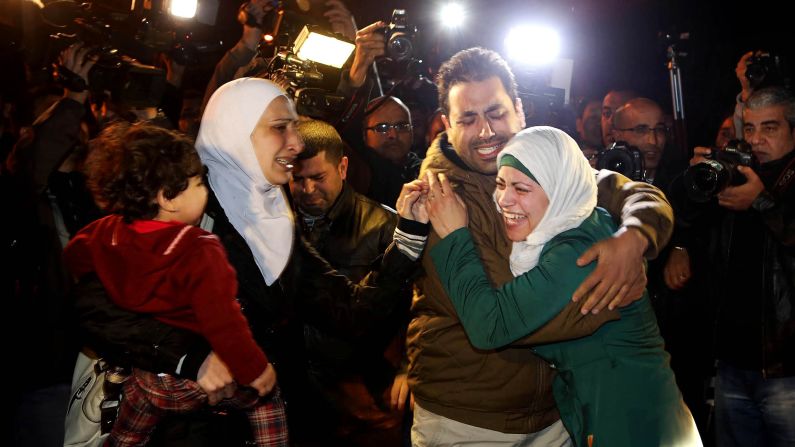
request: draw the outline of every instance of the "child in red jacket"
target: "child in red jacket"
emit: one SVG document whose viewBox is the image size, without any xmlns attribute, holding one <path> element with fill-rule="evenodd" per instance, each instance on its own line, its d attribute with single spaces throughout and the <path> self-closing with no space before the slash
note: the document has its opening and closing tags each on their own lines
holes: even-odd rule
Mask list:
<svg viewBox="0 0 795 447">
<path fill-rule="evenodd" d="M 213 350 L 227 366 L 239 386 L 233 398 L 222 401 L 235 408 L 245 408 L 258 446 L 287 446 L 287 429 L 283 403 L 276 392 L 271 393 L 276 383 L 275 371 L 255 341 L 235 297 L 237 292 L 236 275 L 217 237 L 195 226 L 202 217 L 209 193 L 203 182 L 204 169 L 191 141 L 177 133 L 146 124 L 116 124 L 107 129 L 93 142 L 88 177 L 95 199 L 111 214 L 83 228 L 63 251 L 67 266 L 77 278 L 90 273 L 97 275 L 115 304 L 130 311 L 149 314 L 167 324 L 199 333 L 207 339 Z M 124 396 L 117 419 L 108 441 L 111 446 L 144 445 L 157 424 L 168 412 L 189 412 L 206 405 L 208 397 L 196 382 L 164 374 L 158 374 L 134 368 L 123 389 Z"/>
</svg>

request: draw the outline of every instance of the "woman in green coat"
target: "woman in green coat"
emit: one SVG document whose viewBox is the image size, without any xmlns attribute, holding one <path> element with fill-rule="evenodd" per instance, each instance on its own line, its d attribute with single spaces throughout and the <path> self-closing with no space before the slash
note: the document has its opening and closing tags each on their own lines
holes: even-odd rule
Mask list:
<svg viewBox="0 0 795 447">
<path fill-rule="evenodd" d="M 497 185 L 494 196 L 509 238 L 514 242 L 509 262 L 516 279 L 495 289 L 484 272 L 479 256 L 466 225 L 466 211 L 443 174 L 428 177 L 427 209 L 435 231 L 443 239 L 429 252 L 473 346 L 483 349 L 493 349 L 505 346 L 537 330 L 565 308 L 576 288 L 594 268 L 593 264 L 578 268 L 575 261 L 591 244 L 615 234 L 616 225 L 607 213 L 595 207 L 597 192 L 594 173 L 574 140 L 560 130 L 549 127 L 535 127 L 519 132 L 499 155 Z M 621 318 L 604 324 L 590 335 L 579 339 L 536 346 L 533 350 L 559 372 L 552 389 L 563 421 L 577 447 L 695 446 L 701 443 L 694 421 L 678 390 L 648 296 L 620 310 Z"/>
</svg>

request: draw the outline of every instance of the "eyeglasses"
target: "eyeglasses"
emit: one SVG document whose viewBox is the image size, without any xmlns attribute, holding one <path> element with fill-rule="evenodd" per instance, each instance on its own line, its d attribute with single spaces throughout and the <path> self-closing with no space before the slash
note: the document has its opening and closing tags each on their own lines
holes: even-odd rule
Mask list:
<svg viewBox="0 0 795 447">
<path fill-rule="evenodd" d="M 631 128 L 617 129 L 614 130 L 621 131 L 629 131 L 633 132 L 636 136 L 642 138 L 647 136 L 653 132 L 658 136 L 666 136 L 670 130 L 664 126 L 650 127 L 646 125 L 640 125 Z"/>
<path fill-rule="evenodd" d="M 367 127 L 366 130 L 372 130 L 380 134 L 387 134 L 391 128 L 398 132 L 407 132 L 411 131 L 413 126 L 407 122 L 399 122 L 397 123 L 378 123 L 371 127 Z"/>
</svg>

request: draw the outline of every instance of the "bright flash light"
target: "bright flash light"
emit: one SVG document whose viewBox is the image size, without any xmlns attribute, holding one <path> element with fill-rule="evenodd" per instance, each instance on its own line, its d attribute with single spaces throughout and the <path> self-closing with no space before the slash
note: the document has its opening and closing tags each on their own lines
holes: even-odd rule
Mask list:
<svg viewBox="0 0 795 447">
<path fill-rule="evenodd" d="M 169 11 L 171 15 L 178 17 L 185 18 L 192 18 L 195 16 L 198 6 L 198 0 L 171 0 L 169 7 Z"/>
<path fill-rule="evenodd" d="M 456 28 L 461 26 L 465 20 L 465 10 L 461 4 L 451 2 L 446 4 L 440 9 L 439 19 L 443 26 L 450 28 Z"/>
<path fill-rule="evenodd" d="M 296 39 L 294 49 L 295 53 L 300 59 L 309 60 L 337 68 L 341 68 L 355 48 L 354 44 L 337 39 L 317 32 L 311 31 L 305 26 Z"/>
<path fill-rule="evenodd" d="M 560 50 L 560 39 L 556 31 L 550 28 L 538 26 L 521 26 L 511 29 L 505 40 L 505 44 L 507 52 L 509 58 L 523 64 L 532 65 L 543 65 L 551 63 L 557 57 Z"/>
</svg>

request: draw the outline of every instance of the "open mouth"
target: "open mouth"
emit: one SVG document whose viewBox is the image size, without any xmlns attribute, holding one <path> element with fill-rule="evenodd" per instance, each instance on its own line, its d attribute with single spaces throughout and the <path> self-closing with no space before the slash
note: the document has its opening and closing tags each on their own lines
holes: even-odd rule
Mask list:
<svg viewBox="0 0 795 447">
<path fill-rule="evenodd" d="M 292 159 L 278 157 L 274 160 L 286 169 L 291 171 L 294 167 L 294 160 Z"/>
<path fill-rule="evenodd" d="M 499 142 L 487 146 L 483 146 L 475 147 L 479 157 L 484 160 L 488 160 L 496 157 L 500 151 L 504 148 L 506 142 Z"/>
<path fill-rule="evenodd" d="M 502 214 L 505 220 L 509 224 L 517 224 L 522 221 L 527 219 L 527 216 L 523 214 L 512 213 L 504 210 L 502 210 Z"/>
</svg>

